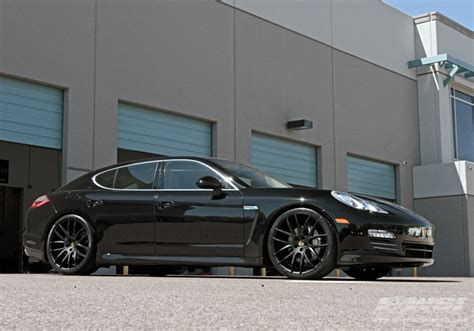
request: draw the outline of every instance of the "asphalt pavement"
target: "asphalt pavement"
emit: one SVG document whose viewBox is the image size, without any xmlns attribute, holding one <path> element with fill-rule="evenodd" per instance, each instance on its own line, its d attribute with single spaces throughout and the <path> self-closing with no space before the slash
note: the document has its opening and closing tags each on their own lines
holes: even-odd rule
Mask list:
<svg viewBox="0 0 474 331">
<path fill-rule="evenodd" d="M 356 281 L 349 278 L 329 278 L 319 281 L 299 281 L 280 278 L 241 278 L 205 276 L 155 277 L 121 276 L 64 276 L 52 274 L 2 274 L 0 278 L 0 329 L 141 329 L 346 329 L 357 330 L 380 329 L 460 329 L 465 330 L 474 328 L 474 278 L 386 278 L 373 282 Z"/>
</svg>

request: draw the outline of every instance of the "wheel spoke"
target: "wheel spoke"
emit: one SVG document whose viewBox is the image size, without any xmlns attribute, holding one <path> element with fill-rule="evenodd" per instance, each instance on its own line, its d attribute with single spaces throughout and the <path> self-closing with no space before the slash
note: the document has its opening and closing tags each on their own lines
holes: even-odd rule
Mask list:
<svg viewBox="0 0 474 331">
<path fill-rule="evenodd" d="M 59 222 L 58 226 L 63 232 L 67 238 L 68 237 L 70 236 L 69 232 L 65 229 L 64 228 L 62 224 L 60 223 Z"/>
<path fill-rule="evenodd" d="M 85 229 L 83 228 L 77 232 L 75 236 L 76 236 L 76 239 L 77 241 L 81 241 L 85 238 L 87 238 L 87 234 L 86 232 L 82 233 L 82 231 Z M 78 237 L 79 233 L 81 233 L 81 234 L 80 238 L 79 235 Z"/>
<path fill-rule="evenodd" d="M 69 268 L 71 265 L 70 260 L 71 262 L 71 257 L 72 253 L 70 253 L 66 256 L 68 256 L 67 260 L 67 264 Z"/>
<path fill-rule="evenodd" d="M 306 250 L 304 250 L 303 253 L 304 258 L 308 261 L 312 268 L 316 267 L 315 266 L 307 255 Z"/>
<path fill-rule="evenodd" d="M 308 215 L 303 226 L 303 229 L 305 229 L 308 225 L 310 218 L 311 220 L 311 215 Z"/>
<path fill-rule="evenodd" d="M 291 233 L 288 232 L 278 228 L 275 228 L 275 230 L 280 232 L 291 237 L 295 237 L 294 236 L 293 232 Z"/>
<path fill-rule="evenodd" d="M 62 254 L 67 252 L 66 248 L 65 250 L 64 248 L 60 253 L 56 255 L 56 259 L 55 257 L 54 259 L 55 264 L 57 260 Z"/>
<path fill-rule="evenodd" d="M 317 248 L 329 246 L 328 245 L 326 242 L 325 244 L 309 245 L 308 246 L 308 247 L 313 248 Z"/>
<path fill-rule="evenodd" d="M 314 256 L 315 257 L 319 259 L 319 257 L 315 250 L 311 247 L 307 248 L 311 251 Z"/>
<path fill-rule="evenodd" d="M 280 264 L 291 256 L 294 255 L 294 250 L 291 252 L 281 260 L 279 262 Z"/>
<path fill-rule="evenodd" d="M 58 236 L 60 239 L 65 240 L 66 238 L 67 237 L 63 235 L 65 234 L 58 233 L 60 232 L 56 229 L 54 229 L 54 234 Z"/>
<path fill-rule="evenodd" d="M 297 256 L 296 251 L 293 255 L 291 264 L 290 269 L 291 272 L 293 272 L 293 268 L 295 259 L 296 259 L 296 254 Z"/>
<path fill-rule="evenodd" d="M 303 232 L 298 220 L 298 216 L 296 213 L 294 216 L 298 231 L 298 235 L 300 236 L 303 235 Z"/>
<path fill-rule="evenodd" d="M 65 244 L 65 241 L 61 241 L 60 240 L 56 241 L 52 241 L 51 244 Z"/>
<path fill-rule="evenodd" d="M 76 250 L 76 253 L 80 256 L 84 258 L 85 256 L 86 258 L 86 254 L 81 253 L 79 250 Z"/>
<path fill-rule="evenodd" d="M 290 244 L 292 242 L 284 240 L 276 237 L 272 237 L 273 240 L 286 244 Z"/>
<path fill-rule="evenodd" d="M 294 231 L 293 228 L 290 223 L 289 218 L 288 216 L 286 219 L 286 221 L 287 225 L 292 235 L 290 236 L 295 237 L 296 235 Z"/>
<path fill-rule="evenodd" d="M 65 256 L 64 256 L 62 260 L 59 264 L 60 268 L 62 265 L 69 255 L 68 251 Z"/>
<path fill-rule="evenodd" d="M 277 255 L 278 254 L 286 249 L 287 249 L 292 246 L 289 244 L 287 245 L 286 245 L 277 251 L 273 253 L 273 255 Z"/>
<path fill-rule="evenodd" d="M 85 249 L 88 250 L 88 247 L 81 244 L 82 243 L 77 243 L 77 247 L 80 247 Z"/>
<path fill-rule="evenodd" d="M 317 234 L 310 236 L 305 239 L 309 240 L 314 239 L 320 237 L 327 237 L 327 234 Z"/>
<path fill-rule="evenodd" d="M 51 249 L 51 252 L 60 251 L 64 250 L 64 249 L 62 246 L 61 248 Z"/>
<path fill-rule="evenodd" d="M 299 270 L 299 274 L 303 273 L 302 272 L 304 258 L 302 253 L 300 251 L 300 261 Z"/>
</svg>

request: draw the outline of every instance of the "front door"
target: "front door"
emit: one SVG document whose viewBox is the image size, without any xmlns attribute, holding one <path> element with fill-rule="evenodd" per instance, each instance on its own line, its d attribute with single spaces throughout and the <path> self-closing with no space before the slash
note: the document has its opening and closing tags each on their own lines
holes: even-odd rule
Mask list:
<svg viewBox="0 0 474 331">
<path fill-rule="evenodd" d="M 180 256 L 242 256 L 244 240 L 243 212 L 242 197 L 240 191 L 225 183 L 217 172 L 205 164 L 197 161 L 189 160 L 173 160 L 164 162 L 161 171 L 160 189 L 156 193 L 155 213 L 156 217 L 155 235 L 156 239 L 156 255 L 161 256 L 167 255 Z M 196 186 L 196 181 L 203 176 L 214 176 L 224 183 L 223 196 L 214 196 L 212 190 L 200 189 Z"/>
</svg>

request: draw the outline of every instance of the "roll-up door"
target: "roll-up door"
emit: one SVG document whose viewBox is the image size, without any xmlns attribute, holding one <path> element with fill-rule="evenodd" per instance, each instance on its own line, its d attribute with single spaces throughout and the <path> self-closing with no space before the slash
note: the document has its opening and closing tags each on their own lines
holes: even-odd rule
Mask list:
<svg viewBox="0 0 474 331">
<path fill-rule="evenodd" d="M 123 103 L 119 103 L 118 110 L 118 148 L 129 150 L 161 155 L 174 156 L 198 156 L 207 157 L 212 156 L 212 124 L 208 122 L 189 118 Z"/>
<path fill-rule="evenodd" d="M 390 164 L 374 161 L 352 156 L 347 156 L 347 169 L 348 191 L 354 193 L 358 193 L 390 200 L 395 201 L 396 199 L 396 181 L 395 166 Z"/>
<path fill-rule="evenodd" d="M 14 79 L 0 76 L 0 140 L 11 142 L 57 149 L 61 149 L 62 145 L 63 109 L 63 91 L 58 89 Z"/>
<path fill-rule="evenodd" d="M 252 162 L 253 166 L 275 177 L 285 181 L 291 184 L 313 187 L 317 187 L 317 158 L 316 147 L 283 139 L 271 137 L 265 135 L 252 133 Z"/>
</svg>

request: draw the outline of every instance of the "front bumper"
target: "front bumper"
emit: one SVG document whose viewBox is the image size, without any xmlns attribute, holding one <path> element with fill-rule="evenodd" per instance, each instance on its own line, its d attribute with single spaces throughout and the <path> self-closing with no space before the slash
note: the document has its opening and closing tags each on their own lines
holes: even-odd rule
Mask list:
<svg viewBox="0 0 474 331">
<path fill-rule="evenodd" d="M 411 267 L 428 266 L 434 263 L 433 254 L 434 242 L 432 237 L 422 236 L 415 236 L 408 231 L 416 227 L 388 226 L 384 226 L 383 229 L 394 233 L 396 237 L 393 239 L 368 237 L 367 230 L 374 227 L 372 224 L 359 229 L 350 231 L 350 235 L 345 237 L 340 251 L 339 266 L 365 265 L 364 266 L 385 264 L 394 267 Z M 429 232 L 427 227 L 417 227 L 423 232 Z M 379 225 L 378 229 L 382 229 Z"/>
<path fill-rule="evenodd" d="M 353 220 L 350 224 L 344 225 L 339 225 L 339 253 L 338 264 L 341 268 L 352 266 L 376 266 L 384 265 L 388 267 L 413 267 L 428 266 L 434 263 L 433 255 L 434 245 L 434 229 L 431 223 L 420 217 L 415 217 L 412 215 L 399 215 L 390 216 L 376 215 L 366 215 L 364 220 L 356 220 L 352 214 L 352 218 L 347 214 L 347 218 Z M 393 234 L 395 238 L 387 238 L 373 237 L 369 236 L 369 230 L 382 230 L 387 231 Z"/>
</svg>

